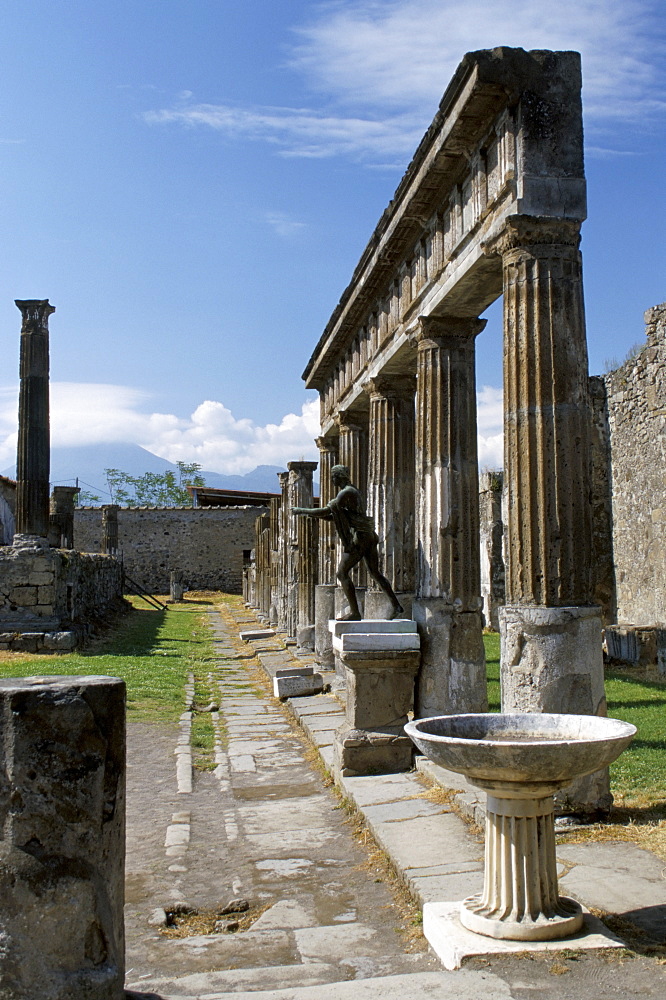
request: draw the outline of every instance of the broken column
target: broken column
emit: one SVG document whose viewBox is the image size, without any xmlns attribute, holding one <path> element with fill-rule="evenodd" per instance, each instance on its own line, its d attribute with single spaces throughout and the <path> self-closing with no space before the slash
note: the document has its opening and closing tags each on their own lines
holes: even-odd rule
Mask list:
<svg viewBox="0 0 666 1000">
<path fill-rule="evenodd" d="M 55 486 L 50 499 L 49 530 L 49 544 L 53 547 L 67 549 L 74 549 L 74 513 L 77 495 L 80 491 L 79 487 Z"/>
<path fill-rule="evenodd" d="M 485 326 L 485 320 L 449 317 L 421 317 L 417 338 L 417 381 L 416 406 L 417 578 L 413 612 L 422 640 L 422 664 L 417 684 L 416 717 L 486 711 L 487 701 L 480 590 L 479 521 L 475 375 L 475 337 Z"/>
<path fill-rule="evenodd" d="M 378 376 L 364 384 L 370 400 L 368 483 L 368 512 L 373 518 L 380 541 L 380 564 L 402 606 L 410 612 L 415 582 L 415 510 L 414 479 L 415 457 L 415 414 L 414 407 L 415 379 L 408 376 Z M 390 601 L 376 584 L 371 584 L 367 592 L 365 613 L 367 618 L 385 618 L 390 612 Z"/>
<path fill-rule="evenodd" d="M 481 592 L 485 625 L 499 632 L 499 608 L 505 604 L 505 575 L 503 551 L 503 530 L 502 507 L 503 478 L 501 471 L 488 471 L 481 474 L 479 499 L 480 517 L 480 542 Z"/>
<path fill-rule="evenodd" d="M 110 504 L 101 506 L 102 516 L 102 532 L 101 549 L 102 553 L 113 555 L 117 554 L 119 546 L 118 521 L 118 515 L 119 505 Z"/>
<path fill-rule="evenodd" d="M 605 715 L 600 609 L 593 602 L 592 555 L 592 525 L 589 430 L 588 368 L 583 305 L 580 221 L 512 216 L 488 250 L 502 256 L 504 293 L 504 474 L 507 488 L 506 607 L 500 611 L 502 700 L 503 712 L 546 712 Z M 579 780 L 559 795 L 562 808 L 582 814 L 607 810 L 611 803 L 607 770 Z"/>
<path fill-rule="evenodd" d="M 368 425 L 362 414 L 354 414 L 347 412 L 340 412 L 336 419 L 339 430 L 339 463 L 348 468 L 352 483 L 361 493 L 367 501 L 368 463 Z M 352 571 L 351 576 L 357 591 L 357 597 L 362 613 L 364 613 L 367 572 L 363 559 Z M 342 589 L 338 588 L 336 595 L 342 604 L 338 610 L 344 613 L 348 610 Z M 337 550 L 339 556 L 341 553 L 341 544 L 338 539 Z"/>
<path fill-rule="evenodd" d="M 15 545 L 36 544 L 41 540 L 45 546 L 49 528 L 49 483 L 50 461 L 49 384 L 49 341 L 48 318 L 56 309 L 46 300 L 14 300 L 22 315 L 20 362 L 19 418 L 17 457 L 17 497 Z"/>
<path fill-rule="evenodd" d="M 4 1000 L 122 1000 L 124 977 L 125 738 L 125 683 L 117 678 L 88 676 L 14 679 L 0 679 L 0 900 L 0 997 Z"/>
</svg>

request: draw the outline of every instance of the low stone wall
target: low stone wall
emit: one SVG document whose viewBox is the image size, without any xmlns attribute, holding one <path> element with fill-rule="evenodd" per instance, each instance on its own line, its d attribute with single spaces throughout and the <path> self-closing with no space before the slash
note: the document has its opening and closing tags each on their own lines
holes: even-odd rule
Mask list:
<svg viewBox="0 0 666 1000">
<path fill-rule="evenodd" d="M 119 554 L 129 577 L 151 593 L 168 594 L 169 578 L 171 570 L 180 570 L 188 589 L 217 589 L 240 594 L 242 590 L 243 553 L 254 548 L 254 525 L 257 518 L 266 508 L 245 506 L 212 508 L 119 508 L 118 513 L 118 534 Z M 78 508 L 74 516 L 74 545 L 79 552 L 96 552 L 100 550 L 102 534 L 102 516 L 100 508 Z"/>
<path fill-rule="evenodd" d="M 75 646 L 78 638 L 87 632 L 91 624 L 122 599 L 122 566 L 118 560 L 110 556 L 56 549 L 1 547 L 0 555 L 0 648 L 34 652 L 42 650 L 68 650 Z"/>
</svg>

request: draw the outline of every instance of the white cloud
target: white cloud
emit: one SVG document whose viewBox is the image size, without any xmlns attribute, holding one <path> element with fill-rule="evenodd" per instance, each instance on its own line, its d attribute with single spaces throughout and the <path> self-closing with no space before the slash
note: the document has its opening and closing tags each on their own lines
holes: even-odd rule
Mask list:
<svg viewBox="0 0 666 1000">
<path fill-rule="evenodd" d="M 243 474 L 262 464 L 283 465 L 292 460 L 319 460 L 314 440 L 320 432 L 318 398 L 305 401 L 299 413 L 287 413 L 279 422 L 259 425 L 249 418 L 236 418 L 222 402 L 208 400 L 201 403 L 189 417 L 146 411 L 150 396 L 144 391 L 120 385 L 51 382 L 51 442 L 54 447 L 72 447 L 116 442 L 136 444 L 169 461 L 198 462 L 205 470 L 231 474 Z M 502 394 L 500 389 L 485 386 L 478 392 L 479 460 L 482 467 L 499 468 L 502 464 Z M 0 469 L 13 465 L 16 455 L 17 391 L 15 387 L 0 388 Z"/>
<path fill-rule="evenodd" d="M 337 0 L 317 5 L 308 24 L 293 28 L 296 40 L 287 65 L 305 78 L 310 89 L 320 94 L 326 108 L 240 107 L 195 102 L 187 91 L 173 108 L 147 112 L 146 121 L 212 127 L 233 138 L 259 140 L 276 145 L 282 155 L 313 157 L 345 155 L 390 165 L 410 155 L 429 123 L 452 73 L 465 52 L 499 46 L 580 50 L 583 60 L 585 113 L 588 126 L 602 131 L 620 123 L 643 129 L 666 111 L 666 81 L 659 4 L 651 0 L 556 0 L 547 5 L 529 0 Z"/>
<path fill-rule="evenodd" d="M 54 447 L 68 447 L 117 442 L 137 444 L 172 462 L 180 460 L 198 463 L 208 470 L 231 474 L 243 474 L 261 464 L 285 465 L 287 461 L 318 458 L 313 438 L 319 433 L 319 401 L 311 399 L 304 403 L 299 414 L 289 413 L 277 424 L 258 425 L 249 419 L 237 419 L 221 402 L 205 401 L 186 419 L 169 413 L 144 412 L 150 396 L 145 392 L 124 386 L 100 384 L 51 382 L 51 442 Z M 10 466 L 16 459 L 17 388 L 0 388 L 0 469 Z"/>
<path fill-rule="evenodd" d="M 285 238 L 292 238 L 308 227 L 305 223 L 291 219 L 287 213 L 281 212 L 268 212 L 265 216 L 266 221 L 278 236 Z"/>
</svg>

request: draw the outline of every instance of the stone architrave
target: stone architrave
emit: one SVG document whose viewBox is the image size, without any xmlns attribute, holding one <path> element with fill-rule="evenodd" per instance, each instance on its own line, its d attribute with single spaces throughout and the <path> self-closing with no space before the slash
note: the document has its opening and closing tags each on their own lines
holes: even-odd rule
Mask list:
<svg viewBox="0 0 666 1000">
<path fill-rule="evenodd" d="M 351 481 L 367 500 L 368 468 L 368 427 L 363 415 L 344 412 L 338 415 L 336 420 L 339 432 L 339 464 L 346 466 L 349 471 Z M 367 579 L 366 567 L 362 561 L 352 572 L 351 576 L 357 591 L 357 597 L 363 609 Z M 341 556 L 341 542 L 337 541 L 337 564 Z M 344 596 L 339 592 L 342 601 L 341 610 L 344 603 Z"/>
<path fill-rule="evenodd" d="M 501 234 L 485 248 L 502 257 L 504 292 L 504 472 L 507 494 L 506 606 L 500 613 L 503 712 L 551 712 L 605 715 L 600 609 L 593 602 L 592 547 L 592 512 L 590 498 L 590 412 L 579 231 L 579 221 L 512 215 Z M 561 795 L 561 806 L 580 813 L 607 809 L 611 802 L 606 771 L 579 780 Z"/>
<path fill-rule="evenodd" d="M 485 320 L 450 317 L 421 317 L 417 342 L 416 449 L 417 535 L 418 540 L 416 597 L 412 612 L 421 629 L 423 658 L 417 685 L 416 715 L 421 716 L 485 711 L 487 704 L 480 589 L 479 518 L 475 378 L 475 337 L 485 326 Z"/>
<path fill-rule="evenodd" d="M 314 626 L 315 617 L 314 600 L 314 589 L 316 578 L 316 534 L 311 525 L 305 523 L 306 519 L 294 517 L 292 514 L 289 518 L 289 550 L 288 633 L 290 637 L 297 638 L 299 630 Z M 288 470 L 288 509 L 295 507 L 311 507 L 313 499 L 313 474 L 317 466 L 317 462 L 288 462 L 287 466 Z"/>
<path fill-rule="evenodd" d="M 113 555 L 117 554 L 119 547 L 118 518 L 119 505 L 113 504 L 109 504 L 101 506 L 102 516 L 102 532 L 101 549 L 102 553 Z"/>
<path fill-rule="evenodd" d="M 315 654 L 321 669 L 330 670 L 334 669 L 334 655 L 328 622 L 335 617 L 336 567 L 336 536 L 333 523 L 325 520 L 314 521 L 318 528 L 318 580 L 315 590 Z M 338 462 L 339 437 L 336 435 L 315 439 L 319 449 L 320 506 L 324 506 L 333 498 L 331 470 Z"/>
<path fill-rule="evenodd" d="M 415 464 L 415 421 L 414 398 L 416 386 L 415 379 L 409 376 L 378 376 L 367 381 L 364 385 L 370 399 L 368 483 L 368 513 L 373 517 L 380 542 L 380 562 L 383 572 L 404 607 L 405 595 L 412 596 L 415 584 L 415 505 L 414 486 Z M 366 594 L 366 617 L 383 619 L 389 611 L 390 602 L 374 585 Z"/>
<path fill-rule="evenodd" d="M 0 997 L 13 1000 L 122 1000 L 124 993 L 125 729 L 125 683 L 118 678 L 89 676 L 13 679 L 0 679 L 0 742 L 4 769 L 0 783 L 0 937 Z"/>
<path fill-rule="evenodd" d="M 52 547 L 68 549 L 74 549 L 74 512 L 77 495 L 80 491 L 79 487 L 54 486 L 50 501 L 49 530 L 49 543 Z"/>
<path fill-rule="evenodd" d="M 14 300 L 22 315 L 20 358 L 20 376 L 17 463 L 16 531 L 19 541 L 24 542 L 23 536 L 47 540 L 49 529 L 50 421 L 49 416 L 49 339 L 48 318 L 56 310 L 47 300 Z"/>
</svg>

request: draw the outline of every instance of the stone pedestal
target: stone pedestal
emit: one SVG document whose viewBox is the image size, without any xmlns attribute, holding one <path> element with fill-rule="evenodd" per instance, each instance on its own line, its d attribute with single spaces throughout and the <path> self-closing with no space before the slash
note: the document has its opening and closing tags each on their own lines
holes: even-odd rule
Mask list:
<svg viewBox="0 0 666 1000">
<path fill-rule="evenodd" d="M 80 491 L 80 487 L 55 486 L 50 499 L 49 532 L 48 539 L 51 546 L 58 548 L 70 549 L 74 548 L 74 513 L 77 495 Z"/>
<path fill-rule="evenodd" d="M 601 626 L 600 609 L 596 607 L 565 607 L 559 608 L 510 606 L 500 609 L 502 711 L 514 713 L 536 712 L 606 716 L 606 704 L 603 679 L 603 654 L 600 640 Z M 608 812 L 612 803 L 607 770 L 602 770 L 577 780 L 555 796 L 559 811 L 586 815 Z"/>
<path fill-rule="evenodd" d="M 125 684 L 117 678 L 88 676 L 14 679 L 0 679 L 0 737 L 2 768 L 0 779 L 0 999 L 9 1000 L 122 1000 L 124 975 L 125 747 Z"/>
<path fill-rule="evenodd" d="M 376 621 L 332 622 L 333 643 L 346 675 L 346 720 L 336 735 L 335 750 L 336 766 L 342 776 L 393 773 L 408 770 L 412 767 L 413 746 L 403 729 L 413 705 L 414 679 L 420 662 L 419 639 L 414 622 L 406 620 Z"/>
<path fill-rule="evenodd" d="M 421 718 L 438 715 L 487 711 L 487 701 L 485 667 L 485 654 L 482 637 L 482 616 L 480 611 L 463 612 L 439 598 L 414 599 L 412 613 L 421 637 L 422 659 L 417 685 L 415 711 L 416 717 Z"/>
</svg>

